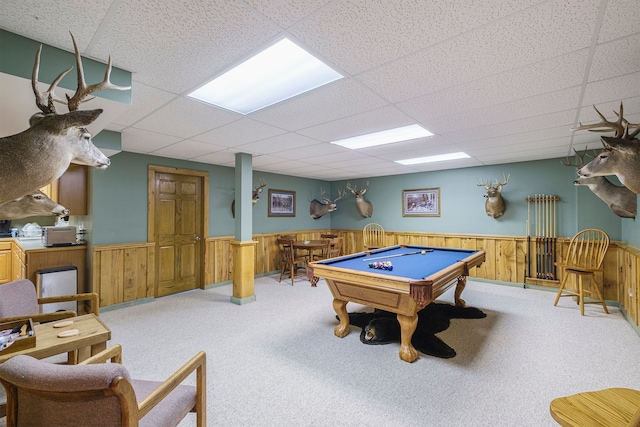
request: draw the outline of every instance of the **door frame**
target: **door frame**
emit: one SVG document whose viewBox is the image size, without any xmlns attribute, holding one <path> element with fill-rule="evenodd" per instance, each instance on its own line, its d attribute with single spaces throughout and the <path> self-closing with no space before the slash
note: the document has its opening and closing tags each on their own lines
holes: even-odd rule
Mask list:
<svg viewBox="0 0 640 427">
<path fill-rule="evenodd" d="M 157 244 L 155 233 L 155 211 L 156 205 L 155 182 L 157 173 L 165 173 L 192 176 L 202 178 L 202 236 L 200 240 L 202 260 L 200 267 L 200 283 L 198 287 L 201 289 L 205 289 L 207 257 L 207 246 L 206 241 L 209 235 L 209 172 L 155 165 L 150 164 L 148 167 L 148 211 L 147 215 L 148 227 L 148 233 L 147 240 L 148 242 Z M 158 285 L 160 267 L 156 261 L 154 275 L 154 295 Z M 155 256 L 158 257 L 157 250 Z"/>
</svg>

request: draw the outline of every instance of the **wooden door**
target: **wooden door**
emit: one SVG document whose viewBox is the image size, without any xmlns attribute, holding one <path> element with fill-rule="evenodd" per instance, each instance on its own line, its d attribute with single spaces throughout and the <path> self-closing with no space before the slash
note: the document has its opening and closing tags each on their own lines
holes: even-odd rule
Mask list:
<svg viewBox="0 0 640 427">
<path fill-rule="evenodd" d="M 157 280 L 155 292 L 156 297 L 172 294 L 202 287 L 201 281 L 202 273 L 203 201 L 203 177 L 190 175 L 155 172 L 155 186 L 154 221 L 157 261 Z"/>
</svg>

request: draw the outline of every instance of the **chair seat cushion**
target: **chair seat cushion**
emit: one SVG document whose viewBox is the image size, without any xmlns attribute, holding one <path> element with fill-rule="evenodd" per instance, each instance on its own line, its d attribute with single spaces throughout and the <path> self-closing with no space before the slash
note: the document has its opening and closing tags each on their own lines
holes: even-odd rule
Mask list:
<svg viewBox="0 0 640 427">
<path fill-rule="evenodd" d="M 196 405 L 196 386 L 180 385 L 175 389 L 157 405 L 146 415 L 141 419 L 139 425 L 149 427 L 176 427 L 184 418 Z M 134 389 L 138 403 L 139 403 L 157 387 L 161 384 L 161 382 L 132 379 L 131 383 Z"/>
</svg>

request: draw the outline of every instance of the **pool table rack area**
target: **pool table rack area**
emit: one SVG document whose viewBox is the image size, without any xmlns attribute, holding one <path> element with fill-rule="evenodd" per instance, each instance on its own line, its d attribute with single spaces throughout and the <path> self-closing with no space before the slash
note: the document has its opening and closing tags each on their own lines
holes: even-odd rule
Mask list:
<svg viewBox="0 0 640 427">
<path fill-rule="evenodd" d="M 485 252 L 481 250 L 474 250 L 418 246 L 398 245 L 385 248 L 309 263 L 310 275 L 324 279 L 333 294 L 333 307 L 340 321 L 334 330 L 335 335 L 341 338 L 347 335 L 350 330 L 348 314 L 346 308 L 348 301 L 396 313 L 401 329 L 401 343 L 399 353 L 400 358 L 407 362 L 413 362 L 418 359 L 418 353 L 412 345 L 411 339 L 418 323 L 418 312 L 456 284 L 454 295 L 455 305 L 465 306 L 465 301 L 461 299 L 461 294 L 466 285 L 466 279 L 471 268 L 479 266 L 485 261 Z M 378 261 L 385 261 L 385 257 L 394 264 L 392 271 L 369 268 L 369 259 L 374 257 Z"/>
</svg>

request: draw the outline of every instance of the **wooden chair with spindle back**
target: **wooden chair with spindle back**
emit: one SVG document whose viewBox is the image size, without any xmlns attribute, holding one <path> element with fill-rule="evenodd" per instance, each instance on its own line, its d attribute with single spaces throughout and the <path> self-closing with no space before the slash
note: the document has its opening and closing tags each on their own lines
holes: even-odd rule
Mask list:
<svg viewBox="0 0 640 427">
<path fill-rule="evenodd" d="M 604 283 L 600 283 L 599 277 L 603 271 L 602 266 L 610 241 L 609 236 L 603 230 L 590 228 L 579 232 L 571 239 L 566 257 L 563 262 L 556 262 L 556 266 L 562 269 L 563 277 L 554 303 L 555 307 L 562 296 L 576 296 L 580 307 L 581 314 L 584 315 L 585 295 L 590 296 L 594 294 L 598 297 L 598 301 L 585 303 L 601 303 L 604 310 L 608 315 L 608 310 L 602 294 L 599 288 Z M 565 289 L 570 274 L 576 277 L 576 289 Z M 586 290 L 583 281 L 585 277 L 590 278 L 591 290 Z"/>
<path fill-rule="evenodd" d="M 380 248 L 385 247 L 385 239 L 384 228 L 380 224 L 374 223 L 368 223 L 363 229 L 363 238 L 364 250 L 376 249 Z"/>
</svg>

